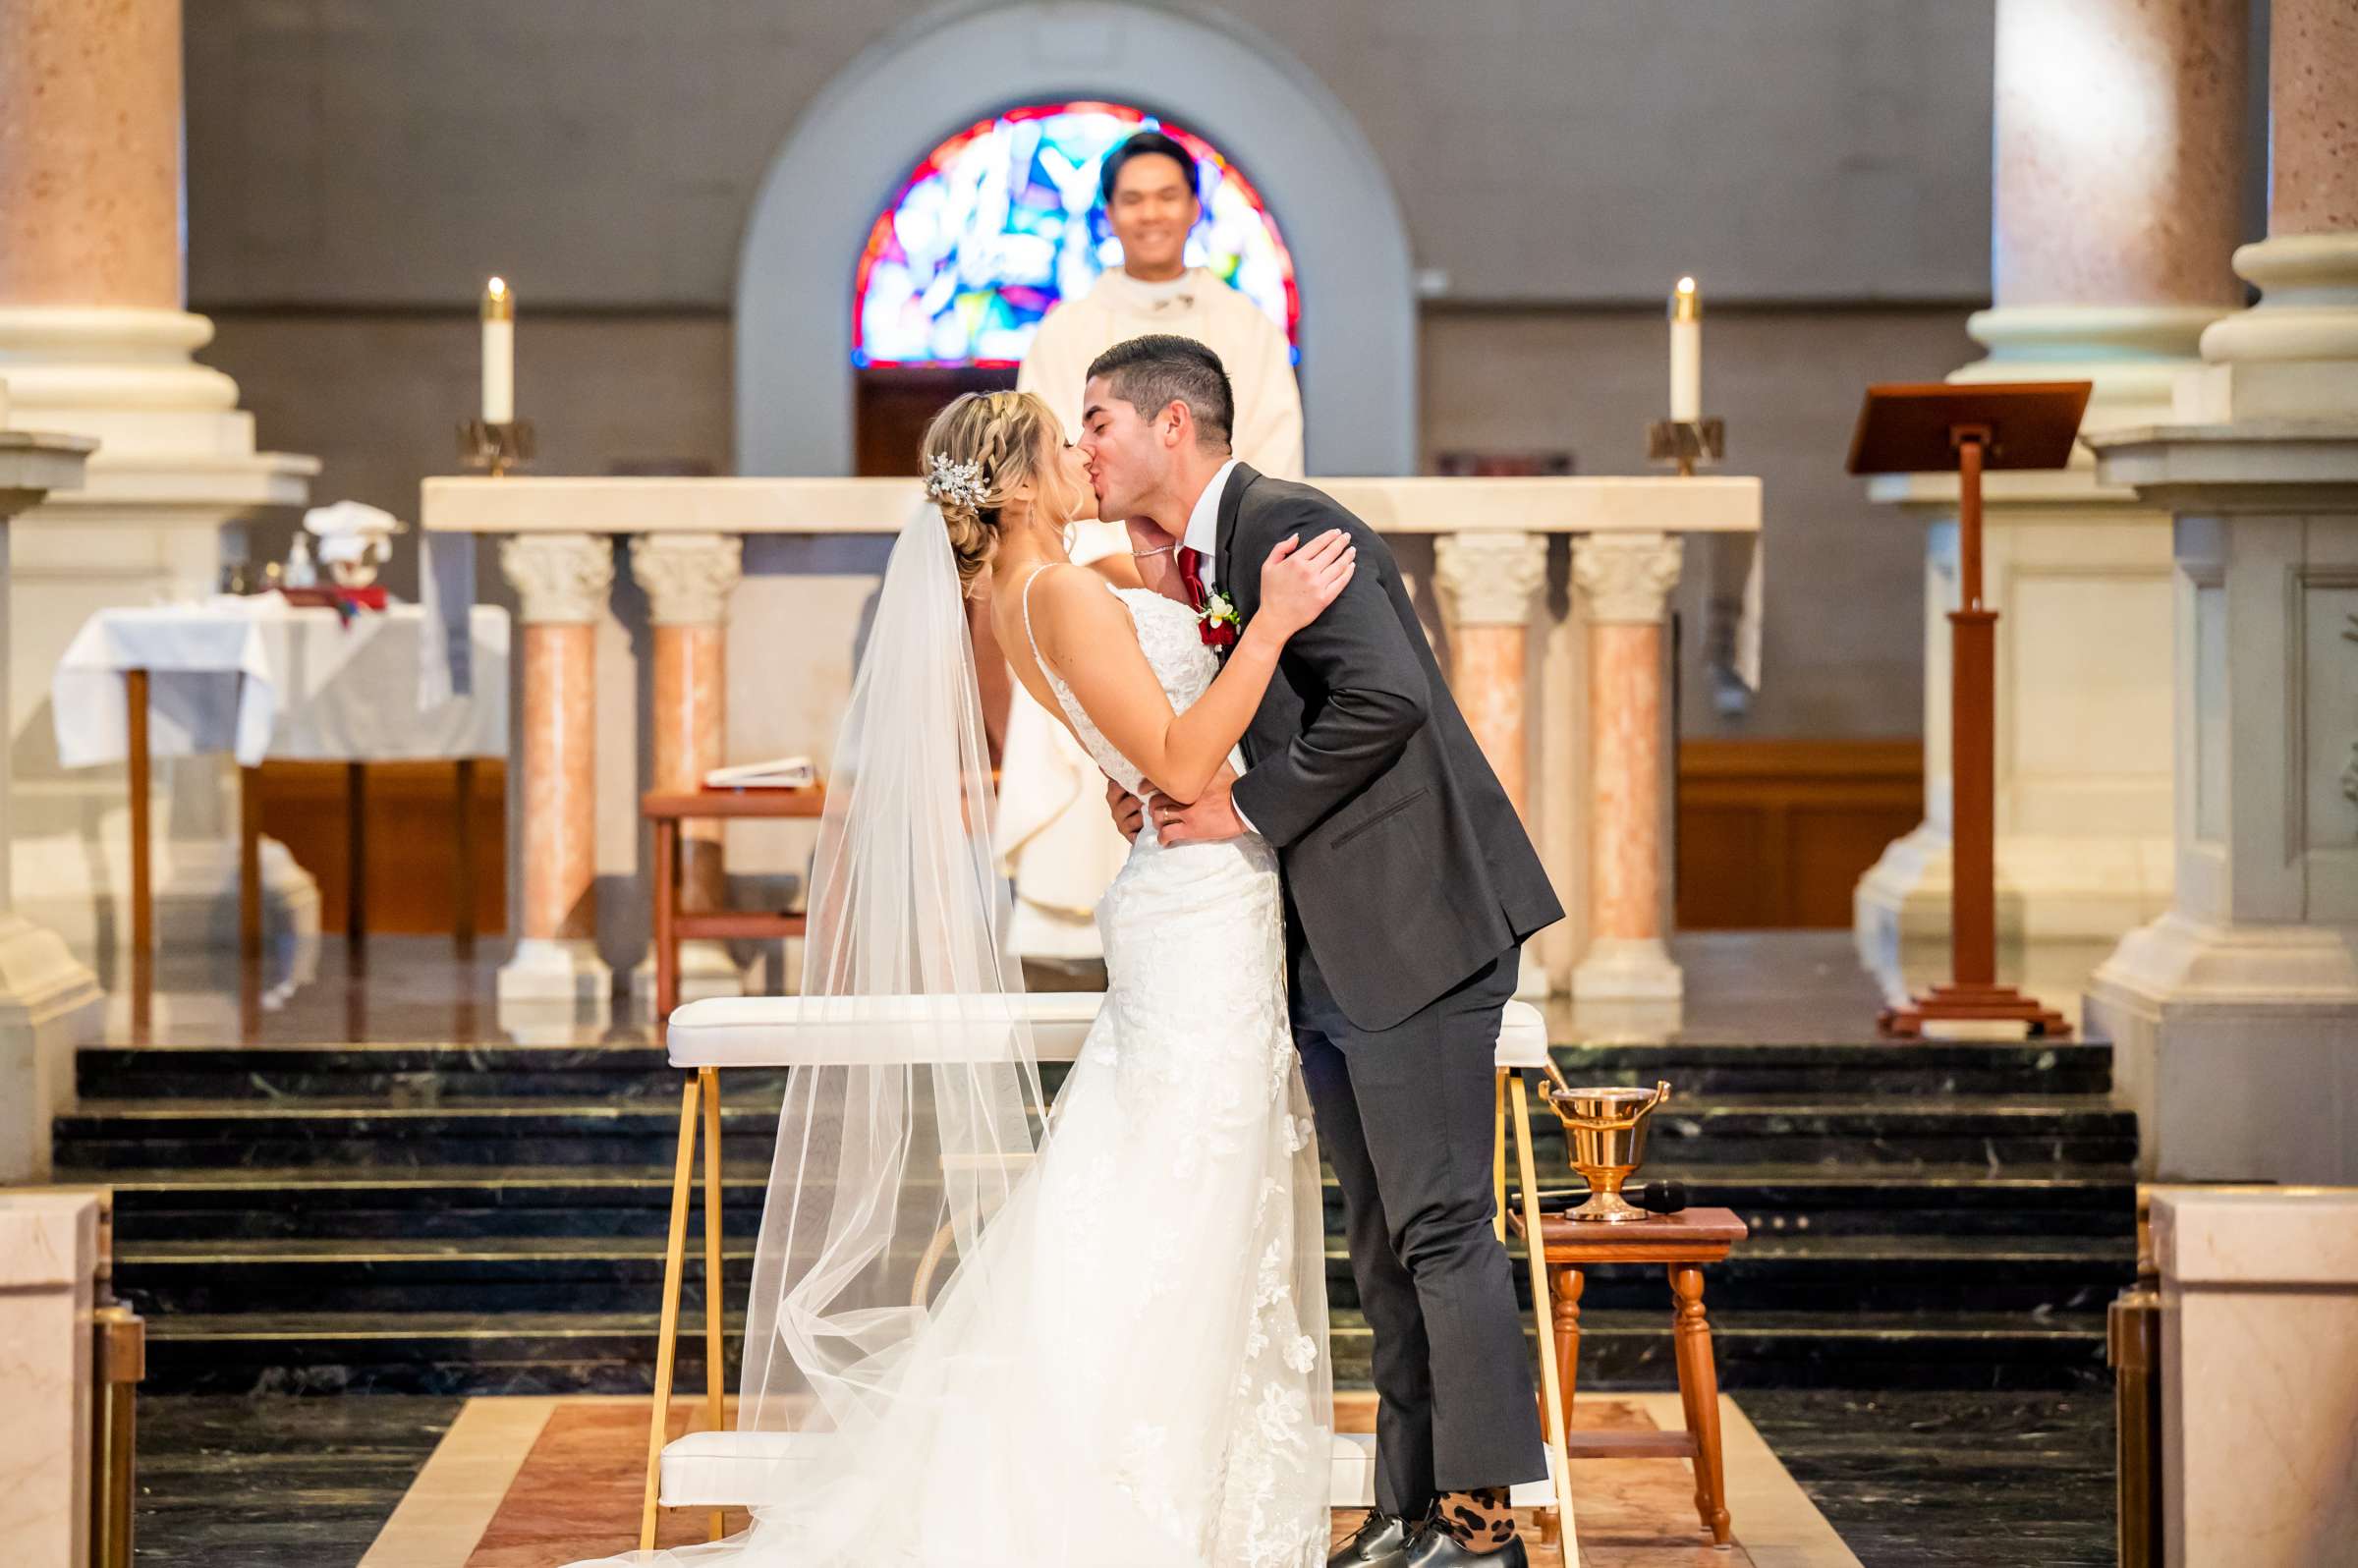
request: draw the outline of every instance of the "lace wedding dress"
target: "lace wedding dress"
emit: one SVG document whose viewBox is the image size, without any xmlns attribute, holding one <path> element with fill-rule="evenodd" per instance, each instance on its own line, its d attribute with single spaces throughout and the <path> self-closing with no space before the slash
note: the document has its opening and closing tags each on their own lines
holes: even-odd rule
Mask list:
<svg viewBox="0 0 2358 1568">
<path fill-rule="evenodd" d="M 1274 853 L 1259 837 L 1164 848 L 1148 824 L 1097 911 L 1110 983 L 1105 1002 L 1055 1102 L 1041 1150 L 903 1356 L 878 1373 L 875 1422 L 845 1428 L 805 1484 L 783 1481 L 746 1535 L 656 1554 L 656 1563 L 807 1568 L 1311 1568 L 1326 1554 L 1331 1444 L 1322 1208 L 1317 1148 L 1284 1002 L 1282 912 Z M 1175 709 L 1201 698 L 1218 669 L 1188 609 L 1150 591 L 1111 588 L 1129 607 L 1143 648 Z M 1042 670 L 1094 760 L 1136 793 L 1143 781 L 1043 663 Z"/>
</svg>

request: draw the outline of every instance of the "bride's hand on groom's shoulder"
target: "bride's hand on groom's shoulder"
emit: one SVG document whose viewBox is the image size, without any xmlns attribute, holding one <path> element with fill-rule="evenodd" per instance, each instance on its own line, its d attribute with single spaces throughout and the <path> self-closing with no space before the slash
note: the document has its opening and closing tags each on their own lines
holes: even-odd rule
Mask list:
<svg viewBox="0 0 2358 1568">
<path fill-rule="evenodd" d="M 1314 621 L 1343 590 L 1356 571 L 1356 546 L 1347 531 L 1335 527 L 1305 543 L 1298 532 L 1281 538 L 1272 548 L 1262 569 L 1262 594 L 1256 619 L 1269 621 L 1282 637 L 1288 638 Z"/>
</svg>

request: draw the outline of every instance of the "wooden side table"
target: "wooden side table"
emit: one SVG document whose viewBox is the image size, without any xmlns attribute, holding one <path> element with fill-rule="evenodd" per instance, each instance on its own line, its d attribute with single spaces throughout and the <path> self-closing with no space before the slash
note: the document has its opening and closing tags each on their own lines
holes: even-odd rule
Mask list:
<svg viewBox="0 0 2358 1568">
<path fill-rule="evenodd" d="M 766 939 L 802 936 L 808 929 L 805 915 L 766 911 L 684 911 L 680 909 L 681 824 L 690 819 L 738 818 L 815 818 L 824 814 L 824 789 L 751 788 L 647 793 L 642 799 L 642 815 L 654 829 L 653 903 L 653 941 L 655 964 L 654 1018 L 659 1026 L 678 1004 L 679 945 L 685 939 Z"/>
<path fill-rule="evenodd" d="M 1555 1356 L 1561 1371 L 1561 1426 L 1569 1457 L 1682 1457 L 1692 1460 L 1696 1481 L 1696 1506 L 1703 1526 L 1720 1547 L 1731 1542 L 1722 1459 L 1715 1364 L 1704 1303 L 1703 1264 L 1719 1261 L 1749 1233 L 1742 1219 L 1726 1208 L 1690 1208 L 1674 1214 L 1625 1223 L 1577 1222 L 1559 1214 L 1542 1216 L 1543 1255 L 1552 1280 Z M 1684 1432 L 1572 1431 L 1581 1299 L 1586 1267 L 1608 1262 L 1656 1263 L 1665 1267 L 1674 1303 L 1675 1363 L 1687 1428 Z M 1526 1233 L 1521 1214 L 1509 1216 L 1517 1235 Z"/>
</svg>

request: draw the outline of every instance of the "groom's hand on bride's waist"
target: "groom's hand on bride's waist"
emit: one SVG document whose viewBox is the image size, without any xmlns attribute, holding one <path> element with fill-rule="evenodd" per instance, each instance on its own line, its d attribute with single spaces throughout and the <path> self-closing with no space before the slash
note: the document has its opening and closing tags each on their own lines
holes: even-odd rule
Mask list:
<svg viewBox="0 0 2358 1568">
<path fill-rule="evenodd" d="M 1135 839 L 1143 824 L 1145 808 L 1139 797 L 1130 793 L 1119 782 L 1109 779 L 1106 799 L 1114 823 L 1125 839 Z"/>
<path fill-rule="evenodd" d="M 1149 806 L 1161 842 L 1164 846 L 1234 839 L 1251 831 L 1234 808 L 1230 789 L 1237 775 L 1223 766 L 1195 802 L 1183 805 L 1160 796 L 1153 796 Z"/>
</svg>

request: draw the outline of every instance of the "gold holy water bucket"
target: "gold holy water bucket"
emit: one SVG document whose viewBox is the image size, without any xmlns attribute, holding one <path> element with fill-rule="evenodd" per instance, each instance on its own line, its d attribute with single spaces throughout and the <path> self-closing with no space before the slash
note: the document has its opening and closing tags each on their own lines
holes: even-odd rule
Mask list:
<svg viewBox="0 0 2358 1568">
<path fill-rule="evenodd" d="M 1624 1201 L 1619 1195 L 1626 1180 L 1643 1163 L 1647 1116 L 1671 1098 L 1671 1085 L 1659 1080 L 1654 1089 L 1549 1087 L 1546 1097 L 1564 1128 L 1570 1148 L 1570 1162 L 1587 1180 L 1593 1196 L 1567 1217 L 1578 1222 L 1639 1222 L 1654 1217 Z"/>
</svg>

